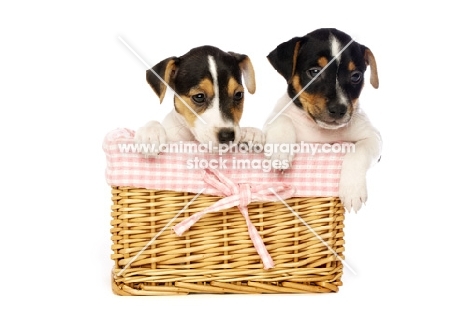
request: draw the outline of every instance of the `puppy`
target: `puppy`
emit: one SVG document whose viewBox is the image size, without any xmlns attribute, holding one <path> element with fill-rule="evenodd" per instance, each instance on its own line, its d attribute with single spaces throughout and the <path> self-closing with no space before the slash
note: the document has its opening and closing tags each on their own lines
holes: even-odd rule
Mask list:
<svg viewBox="0 0 468 311">
<path fill-rule="evenodd" d="M 174 90 L 174 108 L 165 118 L 161 124 L 157 121 L 150 121 L 136 132 L 135 139 L 136 143 L 151 144 L 156 146 L 173 141 L 197 141 L 201 143 L 211 143 L 215 146 L 222 144 L 245 142 L 255 144 L 264 144 L 263 132 L 259 129 L 253 128 L 240 128 L 239 123 L 243 112 L 244 96 L 243 78 L 248 92 L 253 94 L 256 88 L 254 68 L 248 56 L 232 52 L 225 52 L 213 46 L 202 46 L 193 49 L 181 57 L 170 57 L 160 62 L 146 72 L 146 80 L 162 102 L 168 87 Z M 154 156 L 158 154 L 157 148 L 154 148 L 145 155 Z"/>
<path fill-rule="evenodd" d="M 379 86 L 376 61 L 370 49 L 352 40 L 350 36 L 336 29 L 318 29 L 302 37 L 296 37 L 279 45 L 267 57 L 271 64 L 287 81 L 287 92 L 278 102 L 264 127 L 266 144 L 290 144 L 302 142 L 319 143 L 350 142 L 355 143 L 355 152 L 346 154 L 343 160 L 339 192 L 340 199 L 348 211 L 358 211 L 367 199 L 366 174 L 369 167 L 379 160 L 382 146 L 380 133 L 373 127 L 365 114 L 359 107 L 359 97 L 364 84 L 364 74 L 368 65 L 370 69 L 370 83 L 375 89 Z M 285 152 L 274 152 L 272 159 L 292 162 L 293 154 Z"/>
</svg>

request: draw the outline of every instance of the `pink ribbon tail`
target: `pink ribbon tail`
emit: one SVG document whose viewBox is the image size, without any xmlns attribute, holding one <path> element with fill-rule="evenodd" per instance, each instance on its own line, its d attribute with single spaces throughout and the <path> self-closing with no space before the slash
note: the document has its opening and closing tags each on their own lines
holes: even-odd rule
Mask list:
<svg viewBox="0 0 468 311">
<path fill-rule="evenodd" d="M 275 201 L 278 199 L 269 190 L 264 188 L 254 187 L 252 192 L 251 186 L 247 184 L 236 184 L 218 171 L 207 170 L 204 178 L 206 183 L 214 187 L 223 193 L 226 197 L 220 200 L 202 211 L 194 214 L 173 227 L 173 230 L 179 237 L 194 224 L 204 215 L 210 212 L 215 212 L 230 208 L 237 205 L 239 210 L 245 219 L 249 234 L 254 246 L 262 261 L 265 269 L 269 269 L 274 267 L 274 263 L 258 231 L 251 221 L 248 212 L 247 206 L 253 201 Z M 283 194 L 283 198 L 290 198 L 295 191 L 292 187 L 285 185 L 280 185 L 274 190 Z"/>
<path fill-rule="evenodd" d="M 252 241 L 257 252 L 262 260 L 265 270 L 267 270 L 274 267 L 274 263 L 272 258 L 265 246 L 261 237 L 256 228 L 251 221 L 248 214 L 248 210 L 247 206 L 239 206 L 239 210 L 244 217 L 248 228 L 249 235 Z"/>
</svg>

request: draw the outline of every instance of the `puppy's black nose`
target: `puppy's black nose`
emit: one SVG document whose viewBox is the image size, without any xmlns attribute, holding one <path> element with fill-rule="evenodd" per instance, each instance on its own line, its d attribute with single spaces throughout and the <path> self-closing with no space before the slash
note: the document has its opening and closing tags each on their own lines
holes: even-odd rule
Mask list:
<svg viewBox="0 0 468 311">
<path fill-rule="evenodd" d="M 343 117 L 346 113 L 347 111 L 347 107 L 344 105 L 336 103 L 337 104 L 330 104 L 328 107 L 329 116 L 335 119 L 339 119 Z"/>
<path fill-rule="evenodd" d="M 235 137 L 235 133 L 233 128 L 221 128 L 218 133 L 218 141 L 223 144 L 228 143 L 234 141 Z"/>
</svg>

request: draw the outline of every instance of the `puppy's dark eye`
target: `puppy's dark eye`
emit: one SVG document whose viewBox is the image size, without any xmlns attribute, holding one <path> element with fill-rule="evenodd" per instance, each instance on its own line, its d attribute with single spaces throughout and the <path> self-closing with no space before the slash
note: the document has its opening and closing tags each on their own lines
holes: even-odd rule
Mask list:
<svg viewBox="0 0 468 311">
<path fill-rule="evenodd" d="M 362 72 L 358 71 L 354 71 L 351 73 L 350 80 L 352 84 L 357 84 L 361 82 L 362 78 Z"/>
<path fill-rule="evenodd" d="M 310 68 L 307 72 L 310 78 L 314 78 L 319 74 L 322 69 L 321 67 L 312 67 L 314 68 Z"/>
<path fill-rule="evenodd" d="M 192 100 L 197 104 L 202 104 L 206 102 L 206 98 L 204 94 L 202 93 L 200 93 L 192 96 Z"/>
<path fill-rule="evenodd" d="M 237 92 L 235 92 L 233 98 L 235 99 L 233 100 L 239 101 L 243 98 L 244 94 L 243 92 L 239 91 Z"/>
</svg>

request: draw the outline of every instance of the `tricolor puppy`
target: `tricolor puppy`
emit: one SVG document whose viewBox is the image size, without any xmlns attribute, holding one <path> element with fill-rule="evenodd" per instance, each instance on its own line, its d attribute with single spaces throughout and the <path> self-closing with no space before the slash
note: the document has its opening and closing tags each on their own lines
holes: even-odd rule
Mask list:
<svg viewBox="0 0 468 311">
<path fill-rule="evenodd" d="M 240 128 L 239 123 L 243 112 L 244 96 L 243 78 L 248 92 L 254 94 L 256 86 L 254 69 L 248 56 L 231 52 L 226 53 L 213 46 L 202 46 L 193 49 L 181 57 L 170 57 L 160 62 L 146 72 L 146 80 L 162 102 L 168 87 L 174 90 L 174 108 L 165 118 L 161 124 L 157 121 L 151 121 L 137 131 L 135 138 L 136 142 L 141 143 L 162 144 L 173 141 L 197 141 L 201 143 L 211 143 L 215 146 L 222 144 L 245 142 L 250 143 L 263 143 L 263 131 L 253 128 Z"/>
<path fill-rule="evenodd" d="M 366 174 L 368 168 L 380 158 L 382 141 L 379 132 L 373 127 L 364 113 L 359 107 L 359 97 L 364 84 L 364 74 L 368 65 L 370 69 L 370 83 L 374 88 L 378 88 L 378 78 L 375 58 L 370 49 L 352 40 L 350 36 L 336 29 L 319 29 L 301 37 L 296 37 L 279 45 L 267 57 L 271 64 L 287 80 L 287 92 L 280 100 L 265 125 L 266 144 L 287 144 L 303 142 L 318 143 L 351 142 L 355 143 L 355 153 L 346 153 L 342 166 L 340 186 L 340 197 L 347 210 L 358 210 L 367 199 Z M 278 152 L 272 155 L 273 159 L 292 161 L 292 154 Z"/>
</svg>

